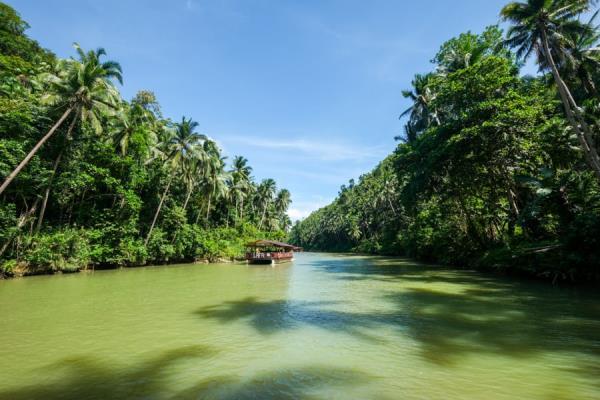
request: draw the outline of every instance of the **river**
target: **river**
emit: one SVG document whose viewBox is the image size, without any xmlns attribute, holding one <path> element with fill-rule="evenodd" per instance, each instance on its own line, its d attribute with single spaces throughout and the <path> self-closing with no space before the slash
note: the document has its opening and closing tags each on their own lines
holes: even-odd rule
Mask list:
<svg viewBox="0 0 600 400">
<path fill-rule="evenodd" d="M 417 264 L 405 259 L 299 253 L 293 263 L 272 266 L 220 265 L 186 265 L 149 267 L 0 281 L 0 399 L 287 399 L 600 399 L 600 296 L 592 289 L 556 286 Z"/>
</svg>

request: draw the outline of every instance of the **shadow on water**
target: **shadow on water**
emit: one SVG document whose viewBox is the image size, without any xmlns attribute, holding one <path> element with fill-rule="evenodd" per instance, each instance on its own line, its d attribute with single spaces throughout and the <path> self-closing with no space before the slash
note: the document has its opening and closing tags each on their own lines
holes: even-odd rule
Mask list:
<svg viewBox="0 0 600 400">
<path fill-rule="evenodd" d="M 193 378 L 179 387 L 172 384 L 178 381 L 168 372 L 170 367 L 175 367 L 180 363 L 196 360 L 197 365 L 193 368 L 201 373 L 205 360 L 218 353 L 204 346 L 190 346 L 171 351 L 140 365 L 122 369 L 94 359 L 90 357 L 71 357 L 44 367 L 44 371 L 51 371 L 62 373 L 61 378 L 54 381 L 39 382 L 34 385 L 6 391 L 0 388 L 0 400 L 96 400 L 119 399 L 298 399 L 310 397 L 310 392 L 323 387 L 338 387 L 361 384 L 369 380 L 368 376 L 355 370 L 317 366 L 262 372 L 247 380 L 233 375 L 225 375 L 199 379 L 194 383 Z"/>
<path fill-rule="evenodd" d="M 233 378 L 225 376 L 204 381 L 177 394 L 173 399 L 215 399 L 224 400 L 267 399 L 306 399 L 313 398 L 312 393 L 317 389 L 326 387 L 330 389 L 334 389 L 338 392 L 352 386 L 368 382 L 371 378 L 354 370 L 328 367 L 313 366 L 302 368 L 282 370 L 269 373 L 262 373 L 248 380 L 240 382 Z"/>
<path fill-rule="evenodd" d="M 373 258 L 350 257 L 316 260 L 309 263 L 310 267 L 325 273 L 337 275 L 338 279 L 346 281 L 398 282 L 398 290 L 383 295 L 384 300 L 394 304 L 394 318 L 389 320 L 389 324 L 401 324 L 404 331 L 419 343 L 424 358 L 434 363 L 447 365 L 467 354 L 494 353 L 512 357 L 522 357 L 545 353 L 571 353 L 581 361 L 581 366 L 570 366 L 571 371 L 600 383 L 600 296 L 587 288 L 563 288 L 551 286 L 544 282 L 525 281 L 482 274 L 474 271 L 456 270 L 437 266 L 418 264 L 404 259 L 379 257 Z"/>
<path fill-rule="evenodd" d="M 336 310 L 336 305 L 344 306 L 338 302 L 260 301 L 252 297 L 202 308 L 195 313 L 204 318 L 212 318 L 224 323 L 246 321 L 261 334 L 267 335 L 308 325 L 336 332 L 351 334 L 363 339 L 385 343 L 379 337 L 375 339 L 375 330 L 384 327 L 398 330 L 398 334 L 407 335 L 417 342 L 422 356 L 425 360 L 440 365 L 450 365 L 461 360 L 465 356 L 485 353 L 517 358 L 560 353 L 572 356 L 582 364 L 571 366 L 571 370 L 588 379 L 600 378 L 600 299 L 596 293 L 574 288 L 557 288 L 544 283 L 517 280 L 485 275 L 470 271 L 458 271 L 440 267 L 421 265 L 400 259 L 345 257 L 312 261 L 304 265 L 326 273 L 335 274 L 351 284 L 369 284 L 369 280 L 374 282 L 374 293 L 388 306 L 384 310 L 366 313 Z M 398 287 L 387 285 L 382 292 L 377 289 L 377 282 L 396 282 Z M 344 290 L 353 291 L 347 285 Z"/>
<path fill-rule="evenodd" d="M 188 346 L 169 351 L 141 365 L 127 369 L 117 368 L 113 365 L 108 365 L 88 356 L 70 357 L 44 367 L 39 372 L 40 376 L 46 376 L 47 371 L 61 374 L 61 378 L 52 382 L 42 381 L 28 387 L 7 391 L 0 389 L 0 399 L 5 400 L 45 399 L 50 400 L 103 399 L 137 398 L 151 398 L 162 391 L 169 377 L 165 372 L 168 368 L 192 359 L 205 359 L 213 356 L 217 353 L 210 348 L 203 346 Z"/>
<path fill-rule="evenodd" d="M 363 314 L 329 309 L 325 308 L 338 303 L 329 301 L 307 302 L 280 300 L 262 301 L 254 297 L 248 297 L 241 300 L 228 301 L 221 304 L 204 307 L 194 313 L 203 318 L 215 319 L 222 323 L 229 323 L 241 320 L 247 321 L 250 325 L 260 333 L 267 335 L 308 325 L 336 332 L 345 332 L 369 341 L 381 341 L 368 334 L 368 328 L 375 329 L 378 324 L 386 323 L 393 319 L 394 315 L 388 314 Z"/>
</svg>

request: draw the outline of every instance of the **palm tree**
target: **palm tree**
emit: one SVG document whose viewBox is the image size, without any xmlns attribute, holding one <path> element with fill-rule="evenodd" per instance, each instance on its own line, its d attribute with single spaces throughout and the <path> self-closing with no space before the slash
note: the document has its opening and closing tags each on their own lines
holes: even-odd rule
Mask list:
<svg viewBox="0 0 600 400">
<path fill-rule="evenodd" d="M 235 156 L 233 160 L 231 173 L 232 177 L 232 196 L 235 200 L 236 213 L 236 217 L 243 219 L 244 200 L 248 195 L 250 187 L 251 175 L 252 169 L 248 164 L 248 160 L 241 156 Z"/>
<path fill-rule="evenodd" d="M 221 157 L 220 149 L 214 141 L 208 140 L 204 142 L 204 150 L 206 159 L 203 186 L 207 199 L 205 219 L 207 224 L 209 223 L 210 212 L 213 200 L 216 201 L 222 198 L 227 198 L 229 194 L 229 183 L 232 178 L 230 173 L 224 170 L 226 157 Z M 200 219 L 198 217 L 196 221 Z"/>
<path fill-rule="evenodd" d="M 261 229 L 263 224 L 268 207 L 272 204 L 273 200 L 276 190 L 276 184 L 274 180 L 269 178 L 264 180 L 260 184 L 257 189 L 257 198 L 259 205 L 262 209 L 261 218 L 259 224 L 259 229 Z"/>
<path fill-rule="evenodd" d="M 440 120 L 437 111 L 432 108 L 432 103 L 436 96 L 429 85 L 434 74 L 425 74 L 427 75 L 416 74 L 412 82 L 413 90 L 402 90 L 403 97 L 412 100 L 412 105 L 401 114 L 400 117 L 411 116 L 409 121 L 411 128 L 419 132 L 423 131 L 433 124 L 440 125 Z"/>
<path fill-rule="evenodd" d="M 168 180 L 160 200 L 148 233 L 145 242 L 146 246 L 147 245 L 166 197 L 168 193 L 173 180 L 177 172 L 184 172 L 194 160 L 198 158 L 199 147 L 203 141 L 207 141 L 207 137 L 196 133 L 195 130 L 199 124 L 191 119 L 182 118 L 182 121 L 176 125 L 169 138 L 162 146 L 162 158 L 169 172 Z"/>
<path fill-rule="evenodd" d="M 600 46 L 597 45 L 600 43 L 600 32 L 594 25 L 594 21 L 598 14 L 596 11 L 587 24 L 587 29 L 583 32 L 570 39 L 569 57 L 566 68 L 573 76 L 577 76 L 581 82 L 585 91 L 590 95 L 597 97 L 598 93 L 593 77 L 593 74 L 600 69 Z"/>
<path fill-rule="evenodd" d="M 292 201 L 290 192 L 286 189 L 281 189 L 277 194 L 276 198 L 274 203 L 276 212 L 280 214 L 284 214 L 287 210 Z"/>
<path fill-rule="evenodd" d="M 121 82 L 121 69 L 118 63 L 112 61 L 100 62 L 100 57 L 106 54 L 105 50 L 100 48 L 95 51 L 84 52 L 76 43 L 75 45 L 80 60 L 61 60 L 56 67 L 55 73 L 42 75 L 42 79 L 50 85 L 51 92 L 42 97 L 45 103 L 60 108 L 70 103 L 73 110 L 73 116 L 66 133 L 66 141 L 70 138 L 78 122 L 89 121 L 96 132 L 101 133 L 103 128 L 100 122 L 101 118 L 116 108 L 119 102 L 119 95 L 111 80 L 116 79 Z M 45 190 L 36 229 L 38 232 L 42 227 L 53 181 L 65 151 L 67 147 L 63 146 L 53 164 L 53 170 Z"/>
<path fill-rule="evenodd" d="M 504 7 L 501 12 L 503 19 L 512 23 L 508 33 L 507 43 L 512 47 L 517 47 L 517 57 L 526 60 L 535 51 L 538 56 L 538 63 L 542 69 L 546 63 L 554 78 L 567 118 L 579 141 L 588 163 L 600 181 L 600 158 L 595 148 L 590 128 L 567 86 L 561 76 L 554 58 L 554 54 L 563 54 L 568 46 L 568 38 L 583 34 L 590 28 L 575 19 L 590 8 L 590 0 L 529 0 L 525 2 L 513 2 Z"/>
<path fill-rule="evenodd" d="M 187 206 L 192 195 L 194 190 L 197 186 L 203 179 L 203 167 L 205 160 L 205 156 L 203 151 L 202 146 L 198 146 L 198 155 L 187 164 L 184 168 L 183 179 L 185 184 L 187 188 L 187 192 L 183 207 L 184 212 L 187 208 Z"/>
<path fill-rule="evenodd" d="M 100 57 L 107 54 L 102 48 L 85 53 L 76 42 L 74 46 L 79 56 L 79 60 L 59 60 L 55 74 L 47 74 L 42 77 L 50 84 L 51 92 L 43 97 L 44 101 L 56 107 L 56 110 L 64 110 L 61 116 L 18 165 L 7 177 L 0 187 L 0 196 L 14 179 L 44 144 L 53 136 L 56 131 L 70 115 L 74 114 L 73 119 L 89 123 L 97 133 L 103 129 L 100 123 L 100 115 L 115 106 L 119 95 L 113 84 L 113 78 L 122 83 L 122 71 L 120 65 L 113 61 L 100 62 Z M 67 133 L 67 137 L 74 127 L 76 122 L 72 122 Z M 59 165 L 60 159 L 54 165 Z"/>
<path fill-rule="evenodd" d="M 111 139 L 116 149 L 124 156 L 128 154 L 131 142 L 136 138 L 143 140 L 145 148 L 149 149 L 156 140 L 156 132 L 157 128 L 155 119 L 152 113 L 143 107 L 143 105 L 133 100 L 132 104 L 123 103 L 117 113 L 117 117 L 112 127 L 112 135 Z"/>
<path fill-rule="evenodd" d="M 231 179 L 229 190 L 230 194 L 230 198 L 234 201 L 235 210 L 235 214 L 236 220 L 240 220 L 240 204 L 243 208 L 243 202 L 247 195 L 246 191 L 247 187 L 246 183 L 240 181 L 240 182 L 235 183 L 235 179 Z"/>
<path fill-rule="evenodd" d="M 275 210 L 278 215 L 278 224 L 281 228 L 285 230 L 289 225 L 290 220 L 286 213 L 288 208 L 292 201 L 290 192 L 286 189 L 281 189 L 277 194 L 274 203 Z"/>
</svg>

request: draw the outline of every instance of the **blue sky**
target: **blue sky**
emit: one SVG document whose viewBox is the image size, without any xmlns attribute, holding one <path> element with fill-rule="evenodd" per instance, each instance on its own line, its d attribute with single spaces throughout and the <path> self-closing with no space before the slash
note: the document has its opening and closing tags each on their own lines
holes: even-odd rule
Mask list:
<svg viewBox="0 0 600 400">
<path fill-rule="evenodd" d="M 28 34 L 61 57 L 73 56 L 72 42 L 76 41 L 86 48 L 105 47 L 110 58 L 120 62 L 124 71 L 123 97 L 130 99 L 140 89 L 154 90 L 166 116 L 178 121 L 184 115 L 200 122 L 200 131 L 215 139 L 229 157 L 240 154 L 248 158 L 257 179 L 271 177 L 292 192 L 291 218 L 297 219 L 328 203 L 337 195 L 340 185 L 368 171 L 395 148 L 394 136 L 403 132 L 398 116 L 409 104 L 401 95 L 401 90 L 409 87 L 413 74 L 432 70 L 430 60 L 444 41 L 465 31 L 479 32 L 486 26 L 498 22 L 499 10 L 508 0 L 436 0 L 422 1 L 306 0 L 300 1 L 266 0 L 8 0 L 32 26 Z"/>
</svg>

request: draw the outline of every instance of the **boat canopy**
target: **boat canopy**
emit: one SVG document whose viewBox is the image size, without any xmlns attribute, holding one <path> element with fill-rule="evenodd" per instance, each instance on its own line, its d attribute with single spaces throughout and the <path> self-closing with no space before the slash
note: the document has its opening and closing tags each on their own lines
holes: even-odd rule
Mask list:
<svg viewBox="0 0 600 400">
<path fill-rule="evenodd" d="M 258 240 L 253 242 L 247 243 L 246 246 L 250 248 L 257 248 L 276 247 L 281 248 L 287 251 L 298 251 L 302 249 L 302 248 L 289 244 L 277 241 L 269 240 Z"/>
</svg>

